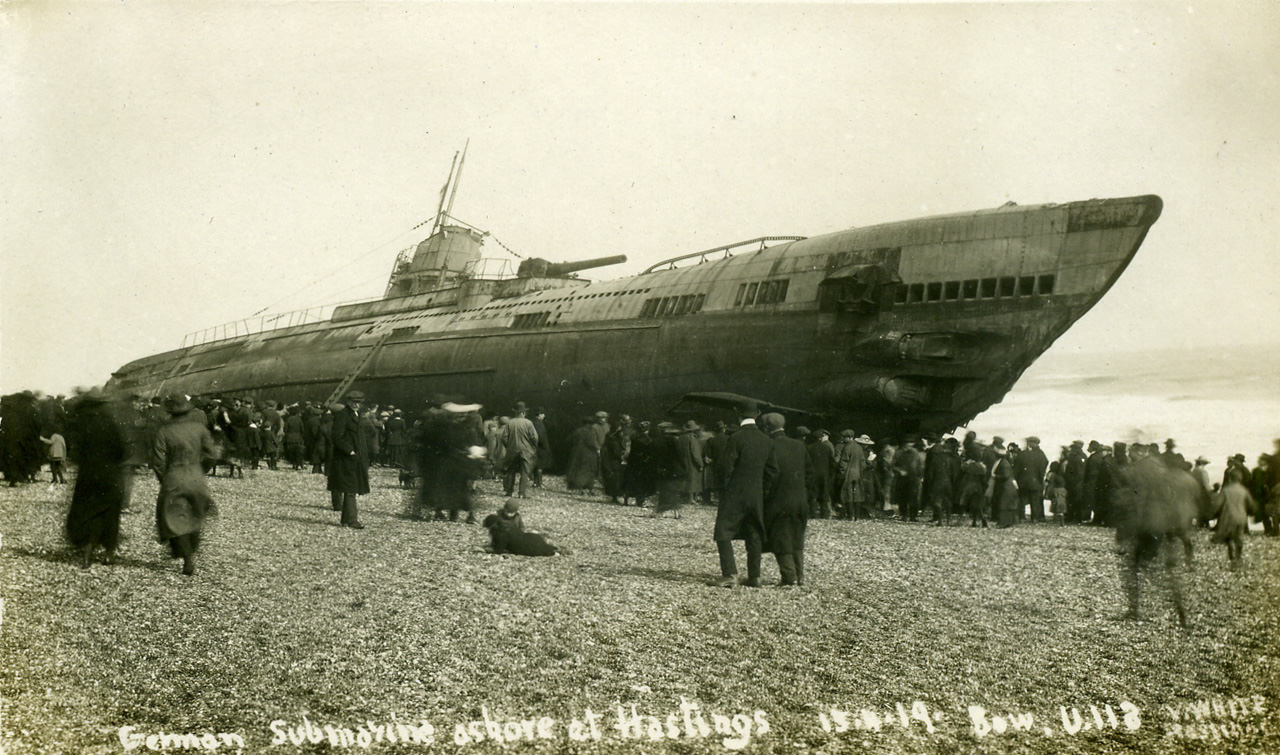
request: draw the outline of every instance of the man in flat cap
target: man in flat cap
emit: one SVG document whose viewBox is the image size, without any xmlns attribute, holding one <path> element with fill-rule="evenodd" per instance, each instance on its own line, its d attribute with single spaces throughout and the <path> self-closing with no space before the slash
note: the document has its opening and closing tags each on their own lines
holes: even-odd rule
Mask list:
<svg viewBox="0 0 1280 755">
<path fill-rule="evenodd" d="M 330 442 L 330 453 L 327 470 L 328 487 L 333 508 L 341 512 L 340 524 L 357 530 L 363 529 L 364 525 L 359 521 L 356 495 L 370 493 L 368 474 L 369 452 L 365 435 L 361 432 L 359 411 L 364 401 L 364 394 L 357 390 L 348 392 L 340 404 L 334 406 Z"/>
<path fill-rule="evenodd" d="M 737 582 L 737 567 L 734 555 L 733 540 L 744 540 L 746 546 L 748 574 L 745 585 L 759 587 L 764 532 L 763 509 L 763 478 L 765 465 L 772 447 L 769 440 L 756 425 L 755 419 L 759 412 L 754 402 L 746 402 L 739 407 L 740 429 L 727 440 L 725 449 L 728 474 L 723 498 L 718 506 L 713 535 L 718 550 L 722 577 L 716 585 L 723 587 L 733 587 Z"/>
</svg>

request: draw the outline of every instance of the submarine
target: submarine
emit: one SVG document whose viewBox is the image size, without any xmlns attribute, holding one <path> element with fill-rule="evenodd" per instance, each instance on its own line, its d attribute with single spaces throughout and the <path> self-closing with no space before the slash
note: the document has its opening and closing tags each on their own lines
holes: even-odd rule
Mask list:
<svg viewBox="0 0 1280 755">
<path fill-rule="evenodd" d="M 854 228 L 812 237 L 766 236 L 674 256 L 633 275 L 607 280 L 585 280 L 578 273 L 625 261 L 621 254 L 564 262 L 525 258 L 514 272 L 507 260 L 486 256 L 487 232 L 460 221 L 443 208 L 444 192 L 429 236 L 397 257 L 383 298 L 263 317 L 189 333 L 179 348 L 131 361 L 114 372 L 106 388 L 147 397 L 169 393 L 246 396 L 263 400 L 327 402 L 356 387 L 373 403 L 396 405 L 412 416 L 438 395 L 484 404 L 486 414 L 506 414 L 516 400 L 545 409 L 552 434 L 567 431 L 597 409 L 651 420 L 684 412 L 706 419 L 747 398 L 834 431 L 848 428 L 878 436 L 951 431 L 1001 399 L 1033 361 L 1105 295 L 1131 261 L 1163 209 L 1156 195 L 994 208 Z"/>
</svg>

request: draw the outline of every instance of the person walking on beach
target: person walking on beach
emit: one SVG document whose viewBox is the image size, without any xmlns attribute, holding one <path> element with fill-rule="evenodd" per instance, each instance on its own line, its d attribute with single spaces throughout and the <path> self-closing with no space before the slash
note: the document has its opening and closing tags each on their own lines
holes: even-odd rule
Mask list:
<svg viewBox="0 0 1280 755">
<path fill-rule="evenodd" d="M 125 466 L 130 453 L 127 437 L 116 420 L 111 401 L 102 390 L 96 388 L 76 399 L 70 418 L 71 448 L 79 467 L 66 522 L 67 539 L 79 555 L 81 569 L 89 568 L 94 551 L 100 546 L 105 549 L 107 560 L 112 560 L 119 543 L 120 514 L 129 502 Z"/>
<path fill-rule="evenodd" d="M 365 528 L 358 516 L 357 495 L 368 494 L 370 490 L 368 472 L 369 454 L 364 435 L 361 431 L 359 411 L 365 397 L 361 391 L 350 391 L 333 411 L 327 479 L 333 509 L 341 512 L 340 524 L 357 530 Z"/>
<path fill-rule="evenodd" d="M 763 471 L 763 515 L 769 548 L 774 554 L 778 564 L 782 586 L 802 586 L 804 582 L 804 543 L 809 511 L 807 483 L 812 476 L 812 470 L 804 444 L 799 440 L 786 437 L 784 432 L 785 420 L 781 414 L 767 413 L 760 418 L 762 427 L 769 437 L 770 449 Z"/>
<path fill-rule="evenodd" d="M 733 587 L 737 582 L 737 567 L 734 555 L 733 540 L 744 540 L 746 548 L 748 576 L 745 585 L 752 587 L 759 587 L 763 539 L 765 534 L 763 515 L 763 478 L 765 466 L 772 444 L 756 425 L 757 408 L 754 402 L 746 402 L 739 407 L 740 427 L 729 439 L 726 445 L 726 458 L 728 473 L 725 494 L 718 507 L 713 534 L 717 546 L 722 576 L 716 584 L 721 587 Z"/>
<path fill-rule="evenodd" d="M 150 465 L 160 484 L 156 508 L 157 533 L 162 542 L 167 542 L 172 557 L 183 559 L 182 574 L 190 576 L 195 573 L 195 556 L 199 546 L 201 529 L 212 502 L 203 473 L 202 460 L 219 452 L 207 427 L 192 415 L 192 405 L 184 395 L 174 395 L 165 399 L 164 406 L 171 419 L 156 431 L 150 454 Z"/>
<path fill-rule="evenodd" d="M 1243 537 L 1248 528 L 1248 515 L 1256 513 L 1257 507 L 1255 499 L 1243 484 L 1239 474 L 1236 470 L 1230 470 L 1227 484 L 1218 495 L 1220 506 L 1218 512 L 1213 542 L 1226 544 L 1230 568 L 1234 570 L 1240 568 L 1242 564 Z"/>
</svg>

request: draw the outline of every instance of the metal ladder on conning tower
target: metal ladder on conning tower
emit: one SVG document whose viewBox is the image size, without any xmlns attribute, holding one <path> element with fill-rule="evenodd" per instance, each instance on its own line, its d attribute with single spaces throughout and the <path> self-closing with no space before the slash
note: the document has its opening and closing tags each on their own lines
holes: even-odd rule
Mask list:
<svg viewBox="0 0 1280 755">
<path fill-rule="evenodd" d="M 381 348 L 392 335 L 392 331 L 388 328 L 371 346 L 368 352 L 361 360 L 343 379 L 325 401 L 325 405 L 333 404 L 346 392 L 363 371 L 367 368 Z"/>
</svg>

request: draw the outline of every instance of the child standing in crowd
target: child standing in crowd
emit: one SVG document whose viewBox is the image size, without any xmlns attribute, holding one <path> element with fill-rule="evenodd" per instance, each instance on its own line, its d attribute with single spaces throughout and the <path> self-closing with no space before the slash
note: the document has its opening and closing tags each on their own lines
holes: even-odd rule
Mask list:
<svg viewBox="0 0 1280 755">
<path fill-rule="evenodd" d="M 1067 497 L 1065 478 L 1062 474 L 1060 461 L 1054 461 L 1050 464 L 1045 483 L 1045 494 L 1050 502 L 1050 512 L 1061 527 L 1065 525 L 1065 516 Z"/>
<path fill-rule="evenodd" d="M 62 472 L 66 454 L 66 443 L 62 435 L 55 431 L 47 438 L 41 436 L 40 440 L 48 446 L 48 455 L 51 473 L 51 483 L 66 484 Z"/>
</svg>

